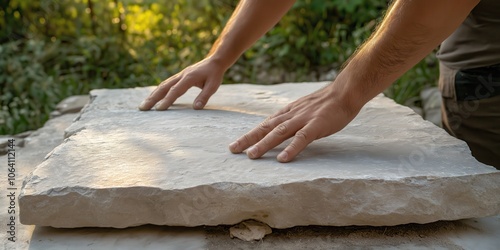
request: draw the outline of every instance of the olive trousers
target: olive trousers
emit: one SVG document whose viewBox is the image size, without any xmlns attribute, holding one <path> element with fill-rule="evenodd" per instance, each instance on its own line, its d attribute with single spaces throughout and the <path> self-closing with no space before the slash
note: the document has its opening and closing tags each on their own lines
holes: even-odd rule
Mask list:
<svg viewBox="0 0 500 250">
<path fill-rule="evenodd" d="M 449 68 L 440 63 L 440 71 L 439 86 L 442 96 L 442 124 L 444 129 L 451 135 L 466 142 L 471 150 L 472 154 L 478 161 L 495 167 L 500 170 L 500 84 L 497 75 L 490 75 L 476 71 L 462 71 Z M 466 85 L 472 83 L 476 81 L 476 85 Z"/>
</svg>

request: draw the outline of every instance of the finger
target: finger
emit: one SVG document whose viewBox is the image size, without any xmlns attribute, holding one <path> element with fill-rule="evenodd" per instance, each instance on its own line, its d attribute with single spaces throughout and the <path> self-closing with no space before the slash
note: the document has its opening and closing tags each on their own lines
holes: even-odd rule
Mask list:
<svg viewBox="0 0 500 250">
<path fill-rule="evenodd" d="M 309 123 L 301 129 L 296 132 L 291 142 L 277 157 L 277 161 L 284 163 L 292 161 L 303 149 L 318 137 L 315 131 L 319 130 L 313 123 Z"/>
<path fill-rule="evenodd" d="M 148 110 L 149 110 L 169 92 L 170 88 L 178 82 L 179 79 L 180 78 L 176 75 L 162 82 L 139 106 L 139 109 L 143 111 Z"/>
<path fill-rule="evenodd" d="M 282 123 L 289 119 L 289 115 L 288 112 L 292 109 L 292 104 L 289 104 L 276 113 L 270 116 L 255 128 L 238 139 L 229 145 L 229 148 L 232 153 L 240 153 L 249 147 L 253 145 L 259 141 L 263 138 L 277 126 Z"/>
<path fill-rule="evenodd" d="M 292 106 L 292 103 L 289 104 L 285 106 L 285 107 L 281 109 L 277 112 L 269 117 L 270 118 L 274 118 L 282 115 L 287 113 L 291 110 Z"/>
<path fill-rule="evenodd" d="M 247 154 L 249 158 L 254 159 L 259 158 L 267 152 L 280 144 L 284 141 L 293 136 L 297 130 L 299 130 L 303 125 L 297 121 L 289 120 L 282 123 L 277 126 L 261 140 L 253 146 L 247 150 Z"/>
<path fill-rule="evenodd" d="M 193 104 L 193 108 L 196 109 L 203 109 L 212 95 L 218 90 L 221 81 L 215 81 L 211 80 L 213 81 L 208 82 L 203 86 L 202 90 L 195 100 Z"/>
<path fill-rule="evenodd" d="M 186 93 L 189 88 L 193 85 L 190 81 L 190 79 L 186 77 L 182 77 L 176 84 L 170 88 L 168 92 L 164 98 L 156 104 L 155 109 L 158 110 L 165 110 L 169 108 L 179 97 Z"/>
<path fill-rule="evenodd" d="M 282 115 L 273 118 L 269 117 L 252 130 L 245 134 L 229 145 L 229 148 L 232 153 L 240 153 L 249 147 L 253 145 L 259 141 L 263 138 L 277 126 L 282 123 L 289 119 L 286 115 Z"/>
</svg>

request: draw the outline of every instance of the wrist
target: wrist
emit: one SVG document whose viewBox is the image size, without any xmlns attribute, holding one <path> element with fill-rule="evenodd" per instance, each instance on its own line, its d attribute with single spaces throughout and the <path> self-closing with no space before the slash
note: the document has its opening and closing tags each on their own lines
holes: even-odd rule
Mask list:
<svg viewBox="0 0 500 250">
<path fill-rule="evenodd" d="M 224 72 L 228 70 L 234 63 L 226 58 L 212 55 L 208 55 L 204 60 L 215 67 L 220 69 Z"/>
<path fill-rule="evenodd" d="M 231 57 L 214 54 L 210 54 L 204 59 L 206 60 L 217 67 L 222 69 L 224 72 L 228 70 L 236 61 L 238 59 L 234 60 L 228 59 Z"/>
<path fill-rule="evenodd" d="M 363 91 L 362 87 L 358 83 L 354 77 L 348 74 L 348 72 L 342 71 L 337 77 L 327 88 L 329 88 L 331 96 L 336 99 L 344 106 L 344 110 L 355 115 L 371 98 L 366 95 L 366 91 Z"/>
</svg>

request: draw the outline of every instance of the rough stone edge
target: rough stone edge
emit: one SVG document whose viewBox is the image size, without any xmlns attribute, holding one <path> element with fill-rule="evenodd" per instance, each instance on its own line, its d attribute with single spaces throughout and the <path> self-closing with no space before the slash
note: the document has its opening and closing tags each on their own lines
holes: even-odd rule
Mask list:
<svg viewBox="0 0 500 250">
<path fill-rule="evenodd" d="M 73 187 L 50 190 L 43 194 L 19 196 L 21 223 L 62 228 L 89 227 L 107 227 L 122 228 L 149 224 L 175 226 L 212 226 L 224 224 L 231 225 L 250 219 L 263 222 L 274 228 L 287 228 L 297 226 L 317 225 L 330 226 L 390 226 L 411 223 L 428 223 L 440 220 L 453 220 L 496 215 L 500 214 L 500 171 L 495 173 L 456 177 L 433 178 L 423 177 L 412 177 L 394 181 L 380 180 L 358 180 L 324 179 L 266 187 L 253 184 L 231 183 L 217 183 L 178 190 L 164 190 L 154 187 L 143 187 L 104 189 L 93 189 L 81 187 Z M 325 206 L 331 208 L 331 213 L 324 213 Z M 130 209 L 130 203 L 134 203 L 135 211 Z M 66 211 L 59 211 L 56 207 L 64 207 Z M 127 220 L 116 219 L 116 217 L 127 217 Z M 348 193 L 356 194 L 350 200 Z M 292 223 L 288 220 L 291 216 L 295 217 Z M 413 195 L 417 188 L 419 196 Z M 297 201 L 297 197 L 303 199 L 302 203 Z M 391 198 L 383 200 L 389 193 Z M 118 198 L 109 203 L 114 196 Z M 52 208 L 50 204 L 59 204 Z"/>
<path fill-rule="evenodd" d="M 87 104 L 81 109 L 78 115 L 70 126 L 64 130 L 64 138 L 66 139 L 75 134 L 85 129 L 85 126 L 81 124 L 78 122 L 82 117 L 82 116 L 90 110 L 92 106 L 93 101 L 94 102 L 98 95 L 96 94 L 95 90 L 91 90 L 89 93 L 89 100 Z"/>
</svg>

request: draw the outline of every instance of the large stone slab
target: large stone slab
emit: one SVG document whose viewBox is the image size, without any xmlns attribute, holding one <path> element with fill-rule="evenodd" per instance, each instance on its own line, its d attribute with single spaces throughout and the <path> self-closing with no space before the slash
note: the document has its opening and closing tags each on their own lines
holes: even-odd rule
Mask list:
<svg viewBox="0 0 500 250">
<path fill-rule="evenodd" d="M 229 226 L 201 227 L 190 228 L 146 225 L 124 229 L 96 228 L 61 229 L 47 227 L 39 227 L 19 224 L 19 218 L 16 217 L 17 240 L 14 242 L 8 241 L 8 231 L 0 230 L 0 249 L 56 250 L 61 249 L 117 249 L 121 250 L 152 249 L 183 249 L 232 250 L 236 248 L 243 249 L 324 249 L 348 248 L 391 249 L 485 249 L 497 250 L 500 243 L 500 215 L 491 217 L 477 218 L 454 221 L 438 222 L 421 225 L 415 224 L 387 227 L 322 227 L 312 226 L 275 230 L 262 241 L 256 242 L 245 242 L 230 238 L 228 231 Z M 50 150 L 62 142 L 65 128 L 71 124 L 75 114 L 68 114 L 48 121 L 44 127 L 31 134 L 26 140 L 26 146 L 16 150 L 20 157 L 17 162 L 18 180 L 32 172 Z M 0 209 L 0 224 L 9 222 L 7 210 Z M 6 197 L 8 183 L 0 181 L 0 197 Z M 0 162 L 7 162 L 7 156 L 0 156 Z"/>
<path fill-rule="evenodd" d="M 227 148 L 228 144 L 263 120 L 268 115 L 302 95 L 320 88 L 324 83 L 268 85 L 223 85 L 205 111 L 196 111 L 189 109 L 197 90 L 189 91 L 172 110 L 140 112 L 136 107 L 154 88 L 91 91 L 92 100 L 75 123 L 67 129 L 67 139 L 47 156 L 26 181 L 19 199 L 21 223 L 58 227 L 115 227 L 120 228 L 145 224 L 184 226 L 234 224 L 247 219 L 262 221 L 275 228 L 285 228 L 300 225 L 393 225 L 409 223 L 419 223 L 496 215 L 500 213 L 500 172 L 475 160 L 464 142 L 452 138 L 439 128 L 423 120 L 409 109 L 381 96 L 368 103 L 355 120 L 341 132 L 313 143 L 293 163 L 281 164 L 274 159 L 284 144 L 258 160 L 249 160 L 244 154 L 232 155 Z"/>
</svg>

